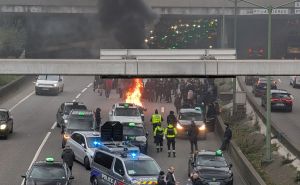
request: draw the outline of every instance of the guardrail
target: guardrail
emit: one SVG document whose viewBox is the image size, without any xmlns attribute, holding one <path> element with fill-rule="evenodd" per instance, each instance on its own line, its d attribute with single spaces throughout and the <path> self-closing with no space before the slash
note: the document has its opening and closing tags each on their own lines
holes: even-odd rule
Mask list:
<svg viewBox="0 0 300 185">
<path fill-rule="evenodd" d="M 19 78 L 1 87 L 0 88 L 0 100 L 6 96 L 14 90 L 16 90 L 22 86 L 25 82 L 30 81 L 33 79 L 33 76 L 20 76 Z"/>
<path fill-rule="evenodd" d="M 276 126 L 272 120 L 271 121 L 271 131 L 276 138 L 291 152 L 298 158 L 300 158 L 300 148 L 297 147 L 295 143 L 293 143 L 289 137 L 285 134 L 284 133 L 280 128 Z M 241 78 L 239 76 L 238 78 L 238 82 L 241 89 L 241 90 L 246 92 L 247 99 L 249 103 L 250 103 L 254 110 L 257 114 L 262 120 L 265 123 L 266 120 L 265 111 L 255 100 L 253 96 L 251 94 L 247 89 L 245 84 Z"/>
<path fill-rule="evenodd" d="M 248 185 L 267 185 L 256 171 L 252 165 L 248 160 L 236 143 L 233 141 L 231 141 L 228 147 L 228 153 L 233 160 L 236 161 L 235 165 L 236 165 L 240 173 Z M 223 121 L 219 115 L 218 117 L 216 127 L 216 132 L 222 137 L 225 131 L 225 126 Z"/>
</svg>

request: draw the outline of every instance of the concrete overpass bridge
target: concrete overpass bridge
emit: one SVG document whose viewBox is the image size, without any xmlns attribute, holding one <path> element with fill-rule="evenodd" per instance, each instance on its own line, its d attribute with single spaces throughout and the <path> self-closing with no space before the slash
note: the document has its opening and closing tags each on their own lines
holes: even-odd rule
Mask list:
<svg viewBox="0 0 300 185">
<path fill-rule="evenodd" d="M 98 12 L 97 3 L 98 5 L 98 0 L 27 0 L 0 0 L 0 12 L 7 13 L 64 13 L 71 14 L 73 13 L 77 14 L 84 13 L 89 14 L 93 14 Z M 161 14 L 182 15 L 182 14 L 189 15 L 234 15 L 234 0 L 145 0 L 157 13 Z M 238 15 L 251 15 L 266 14 L 266 10 L 249 5 L 239 1 L 238 6 Z M 300 2 L 297 2 L 280 9 L 274 10 L 274 14 L 281 15 L 295 15 L 300 14 Z M 251 2 L 261 4 L 267 6 L 269 2 L 276 6 L 290 1 L 288 0 L 252 0 Z"/>
</svg>

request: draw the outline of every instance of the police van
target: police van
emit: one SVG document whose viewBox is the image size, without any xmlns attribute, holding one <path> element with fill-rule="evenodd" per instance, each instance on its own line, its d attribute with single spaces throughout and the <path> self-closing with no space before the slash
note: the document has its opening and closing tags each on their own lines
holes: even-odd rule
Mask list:
<svg viewBox="0 0 300 185">
<path fill-rule="evenodd" d="M 90 181 L 92 185 L 122 185 L 153 184 L 157 184 L 157 177 L 160 171 L 160 167 L 154 159 L 148 156 L 141 153 L 140 152 L 139 148 L 129 143 L 122 141 L 122 137 L 115 137 L 116 129 L 101 129 L 101 136 L 102 142 L 99 147 L 95 152 L 93 158 L 91 165 Z M 111 137 L 106 137 L 110 135 L 111 133 Z M 108 131 L 110 134 L 107 134 Z"/>
</svg>

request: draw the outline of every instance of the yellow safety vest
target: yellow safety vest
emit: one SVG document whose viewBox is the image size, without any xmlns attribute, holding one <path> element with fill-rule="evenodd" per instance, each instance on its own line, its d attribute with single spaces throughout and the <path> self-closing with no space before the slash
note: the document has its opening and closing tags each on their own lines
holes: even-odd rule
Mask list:
<svg viewBox="0 0 300 185">
<path fill-rule="evenodd" d="M 153 114 L 151 118 L 152 125 L 153 124 L 161 123 L 162 117 L 160 114 Z"/>
<path fill-rule="evenodd" d="M 167 138 L 175 138 L 177 134 L 177 132 L 176 128 L 171 125 L 169 125 L 165 130 L 166 139 Z"/>
<path fill-rule="evenodd" d="M 163 136 L 164 134 L 164 130 L 161 126 L 157 126 L 154 131 L 154 136 L 155 136 L 159 135 L 157 136 Z"/>
</svg>

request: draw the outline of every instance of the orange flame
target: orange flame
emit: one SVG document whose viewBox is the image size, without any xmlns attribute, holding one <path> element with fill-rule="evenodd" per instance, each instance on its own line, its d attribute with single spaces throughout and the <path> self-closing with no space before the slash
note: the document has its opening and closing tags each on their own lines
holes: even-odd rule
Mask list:
<svg viewBox="0 0 300 185">
<path fill-rule="evenodd" d="M 134 81 L 133 87 L 129 88 L 128 92 L 126 94 L 126 103 L 132 103 L 139 106 L 143 106 L 141 100 L 143 85 L 143 83 L 141 79 L 134 79 L 133 83 Z"/>
</svg>

